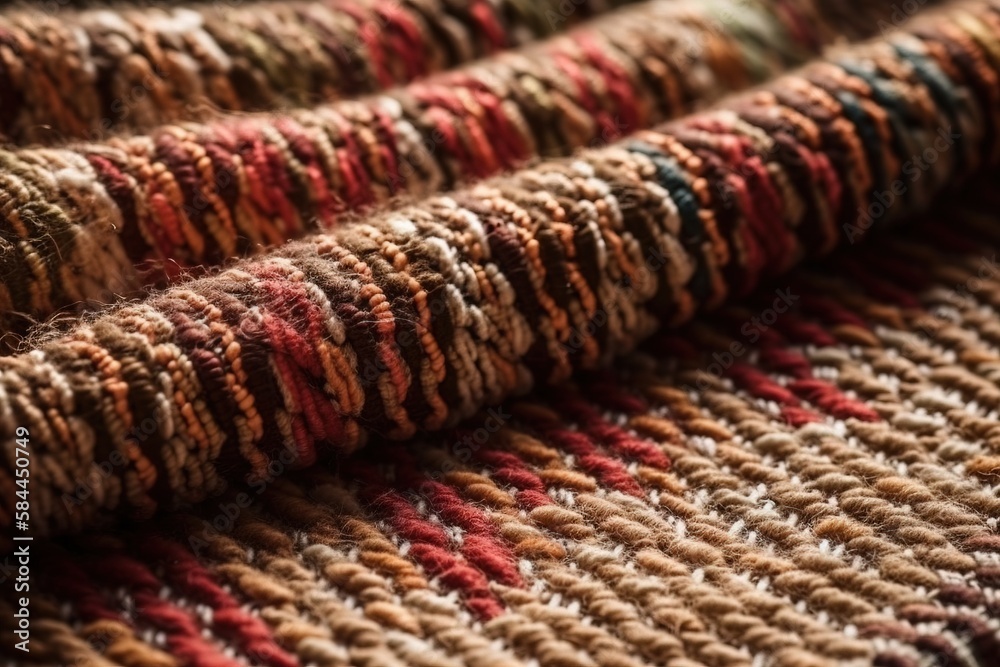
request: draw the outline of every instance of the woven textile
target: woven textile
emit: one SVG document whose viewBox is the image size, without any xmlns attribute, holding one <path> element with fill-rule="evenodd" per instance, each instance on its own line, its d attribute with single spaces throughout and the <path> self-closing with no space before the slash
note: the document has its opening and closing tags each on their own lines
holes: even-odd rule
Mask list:
<svg viewBox="0 0 1000 667">
<path fill-rule="evenodd" d="M 710 2 L 696 8 L 670 0 L 641 5 L 525 52 L 516 52 L 441 75 L 380 96 L 291 112 L 278 118 L 270 114 L 161 127 L 147 134 L 61 148 L 0 150 L 7 215 L 0 230 L 7 242 L 0 270 L 10 278 L 0 285 L 0 320 L 9 333 L 23 333 L 24 324 L 87 300 L 106 301 L 203 265 L 249 252 L 335 224 L 357 209 L 403 195 L 424 195 L 523 164 L 530 157 L 564 155 L 579 147 L 605 143 L 772 76 L 804 60 L 838 35 L 861 36 L 877 27 L 874 18 L 853 29 L 857 16 L 876 15 L 869 3 L 853 0 L 841 4 L 858 10 L 850 19 L 831 13 L 827 19 L 813 0 L 777 3 L 747 2 L 736 13 L 727 2 Z"/>
<path fill-rule="evenodd" d="M 547 163 L 294 243 L 206 278 L 180 284 L 143 302 L 111 310 L 23 356 L 0 358 L 0 413 L 8 415 L 8 439 L 18 424 L 35 432 L 35 455 L 45 468 L 35 479 L 38 528 L 84 523 L 95 513 L 120 506 L 146 516 L 159 505 L 200 501 L 225 483 L 220 466 L 256 479 L 285 452 L 296 467 L 309 466 L 325 453 L 352 451 L 372 433 L 400 439 L 468 417 L 484 406 L 628 350 L 658 326 L 688 320 L 698 305 L 712 306 L 795 264 L 805 253 L 826 252 L 847 235 L 871 197 L 905 176 L 919 145 L 936 143 L 940 156 L 927 170 L 919 192 L 913 191 L 886 215 L 899 216 L 1000 149 L 995 120 L 1000 99 L 1000 62 L 948 71 L 933 61 L 932 44 L 960 32 L 974 11 L 956 10 L 916 28 L 793 74 L 725 106 L 566 160 Z M 80 507 L 57 500 L 95 465 L 115 454 L 123 459 Z M 10 526 L 15 497 L 0 499 L 0 519 Z M 133 434 L 144 417 L 156 423 L 142 443 Z M 12 481 L 12 459 L 1 473 Z"/>
<path fill-rule="evenodd" d="M 619 3 L 612 0 L 573 0 L 570 12 L 554 0 L 515 0 L 452 2 L 437 0 L 337 0 L 254 3 L 230 0 L 191 6 L 168 6 L 120 11 L 94 7 L 78 12 L 54 12 L 67 1 L 54 0 L 14 10 L 0 17 L 4 100 L 0 121 L 11 138 L 45 142 L 73 136 L 99 136 L 122 126 L 142 127 L 210 113 L 212 109 L 249 110 L 314 102 L 381 90 L 544 35 Z"/>
<path fill-rule="evenodd" d="M 1000 270 L 996 196 L 974 211 L 950 206 L 904 236 L 832 257 L 828 265 L 784 276 L 741 303 L 654 340 L 618 363 L 616 371 L 583 376 L 570 386 L 488 409 L 456 430 L 402 444 L 376 443 L 341 464 L 294 473 L 280 463 L 256 483 L 152 524 L 37 545 L 34 652 L 40 664 L 211 665 L 459 665 L 995 665 L 1000 643 L 1000 556 L 997 437 Z"/>
<path fill-rule="evenodd" d="M 334 0 L 286 3 L 0 6 L 0 211 L 0 651 L 9 665 L 168 667 L 330 666 L 690 667 L 1000 667 L 1000 192 L 1000 0 L 878 2 L 797 0 L 586 2 Z M 152 72 L 152 83 L 127 116 L 108 117 L 126 86 Z"/>
</svg>

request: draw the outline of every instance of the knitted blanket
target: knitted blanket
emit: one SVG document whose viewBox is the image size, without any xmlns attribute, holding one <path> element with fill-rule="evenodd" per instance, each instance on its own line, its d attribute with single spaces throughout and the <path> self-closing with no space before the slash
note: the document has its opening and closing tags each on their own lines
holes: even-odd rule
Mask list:
<svg viewBox="0 0 1000 667">
<path fill-rule="evenodd" d="M 583 0 L 332 0 L 216 3 L 36 3 L 0 6 L 0 543 L 0 664 L 89 666 L 506 665 L 571 666 L 1000 666 L 1000 192 L 1000 0 L 873 2 L 869 0 L 652 0 L 636 3 Z"/>
</svg>

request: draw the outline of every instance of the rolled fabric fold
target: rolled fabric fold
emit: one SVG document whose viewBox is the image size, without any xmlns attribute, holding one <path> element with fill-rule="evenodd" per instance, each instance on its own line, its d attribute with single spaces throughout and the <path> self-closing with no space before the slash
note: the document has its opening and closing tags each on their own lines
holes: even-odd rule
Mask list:
<svg viewBox="0 0 1000 667">
<path fill-rule="evenodd" d="M 214 109 L 247 111 L 317 103 L 381 90 L 533 40 L 633 0 L 573 0 L 568 12 L 559 0 L 335 0 L 280 2 L 247 2 L 222 0 L 213 3 L 109 9 L 96 6 L 74 11 L 55 2 L 12 8 L 0 15 L 0 132 L 17 141 L 49 142 L 76 137 L 95 139 L 124 128 L 147 128 L 167 122 L 210 114 Z"/>
<path fill-rule="evenodd" d="M 15 339 L 31 321 L 90 302 L 106 302 L 121 294 L 133 296 L 149 283 L 160 284 L 189 268 L 207 266 L 328 227 L 349 212 L 400 195 L 421 196 L 518 166 L 531 157 L 563 155 L 580 146 L 599 144 L 667 119 L 800 64 L 838 34 L 860 35 L 853 23 L 867 16 L 863 30 L 874 31 L 884 4 L 847 0 L 821 5 L 814 0 L 771 2 L 708 2 L 694 10 L 672 0 L 659 0 L 626 10 L 527 51 L 505 54 L 378 97 L 343 102 L 277 117 L 265 115 L 163 127 L 147 135 L 65 147 L 0 150 L 0 198 L 4 203 L 0 235 L 0 329 Z"/>
<path fill-rule="evenodd" d="M 371 437 L 399 439 L 452 424 L 490 403 L 607 361 L 661 326 L 676 324 L 771 275 L 927 204 L 935 195 L 997 157 L 1000 80 L 1000 1 L 982 0 L 955 7 L 876 43 L 857 46 L 710 110 L 638 135 L 618 145 L 535 166 L 310 237 L 94 317 L 18 356 L 0 359 L 0 421 L 4 443 L 0 526 L 13 523 L 15 429 L 30 431 L 33 528 L 42 534 L 79 528 L 110 512 L 146 517 L 162 506 L 197 502 L 232 480 L 258 480 L 276 459 L 287 469 L 356 449 Z M 83 481 L 90 492 L 84 499 L 73 491 Z"/>
</svg>

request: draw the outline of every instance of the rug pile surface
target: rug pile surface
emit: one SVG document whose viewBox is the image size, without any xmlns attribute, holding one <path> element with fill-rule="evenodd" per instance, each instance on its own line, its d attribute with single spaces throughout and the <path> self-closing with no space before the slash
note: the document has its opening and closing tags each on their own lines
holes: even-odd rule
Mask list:
<svg viewBox="0 0 1000 667">
<path fill-rule="evenodd" d="M 323 0 L 103 4 L 89 1 L 0 5 L 0 664 L 151 667 L 354 666 L 1000 667 L 1000 0 L 713 0 L 709 1 Z"/>
</svg>

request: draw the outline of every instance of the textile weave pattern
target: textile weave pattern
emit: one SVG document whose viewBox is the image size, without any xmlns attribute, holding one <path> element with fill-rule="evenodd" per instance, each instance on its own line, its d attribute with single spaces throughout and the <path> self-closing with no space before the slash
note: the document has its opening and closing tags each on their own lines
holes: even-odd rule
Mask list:
<svg viewBox="0 0 1000 667">
<path fill-rule="evenodd" d="M 816 1 L 747 2 L 735 13 L 727 2 L 708 2 L 696 8 L 670 0 L 660 0 L 608 17 L 524 51 L 511 52 L 375 96 L 293 111 L 162 126 L 138 135 L 58 147 L 29 147 L 0 151 L 6 176 L 0 184 L 7 212 L 0 229 L 7 243 L 0 259 L 0 320 L 12 341 L 30 323 L 87 302 L 106 302 L 214 264 L 333 226 L 362 209 L 403 196 L 423 196 L 520 166 L 535 156 L 553 157 L 612 141 L 779 74 L 804 61 L 837 36 L 867 36 L 876 24 L 873 17 L 862 31 L 843 19 L 827 19 Z M 874 13 L 866 2 L 850 1 L 861 16 Z"/>
<path fill-rule="evenodd" d="M 0 0 L 0 667 L 1000 667 L 1000 0 L 134 0 Z"/>
<path fill-rule="evenodd" d="M 280 469 L 249 490 L 236 489 L 194 512 L 171 513 L 163 522 L 47 544 L 39 608 L 43 662 L 98 665 L 253 664 L 514 665 L 993 665 L 1000 646 L 996 424 L 997 327 L 992 312 L 1000 302 L 995 197 L 977 209 L 956 203 L 921 225 L 921 234 L 834 256 L 836 278 L 820 269 L 794 272 L 738 305 L 650 341 L 611 371 L 587 375 L 560 391 L 503 403 L 456 430 L 406 444 L 376 443 L 336 468 L 294 473 Z M 722 370 L 712 366 L 736 344 L 745 350 Z M 775 320 L 767 316 L 781 293 L 791 302 Z M 871 261 L 892 256 L 888 271 L 875 274 Z M 933 272 L 912 270 L 933 256 Z M 62 620 L 68 603 L 76 624 Z"/>
<path fill-rule="evenodd" d="M 883 222 L 914 209 L 1000 152 L 1000 61 L 970 58 L 964 68 L 947 68 L 936 45 L 968 46 L 975 14 L 997 8 L 984 0 L 799 71 L 712 110 L 630 137 L 617 146 L 583 152 L 568 160 L 548 162 L 275 249 L 268 254 L 87 319 L 63 337 L 42 342 L 27 354 L 0 358 L 0 408 L 11 444 L 16 424 L 31 428 L 41 472 L 35 476 L 37 527 L 46 532 L 83 527 L 97 514 L 120 509 L 134 516 L 149 516 L 160 506 L 198 502 L 225 485 L 227 475 L 258 480 L 277 457 L 287 454 L 296 468 L 309 466 L 332 453 L 352 452 L 374 434 L 400 439 L 453 424 L 480 409 L 537 385 L 567 380 L 574 369 L 593 367 L 631 349 L 659 327 L 681 324 L 701 308 L 741 294 L 807 256 L 827 252 L 845 239 L 860 210 L 904 175 L 918 146 L 938 143 L 938 158 Z M 97 464 L 114 455 L 126 461 L 94 482 L 95 492 L 78 507 L 57 500 Z M 16 496 L 0 497 L 0 525 L 12 525 Z M 0 469 L 0 485 L 13 486 L 13 456 Z M 157 425 L 139 441 L 134 429 L 150 416 Z M 1000 22 L 991 37 L 1000 43 Z"/>
<path fill-rule="evenodd" d="M 617 4 L 609 0 L 574 0 L 571 12 L 564 12 L 557 1 L 450 2 L 437 0 L 337 0 L 245 3 L 237 0 L 191 5 L 116 10 L 100 7 L 51 13 L 51 3 L 21 7 L 0 17 L 0 47 L 3 53 L 1 123 L 5 133 L 15 140 L 50 143 L 72 137 L 100 137 L 120 127 L 150 128 L 173 120 L 209 115 L 215 110 L 240 111 L 302 105 L 377 91 L 543 36 Z"/>
</svg>

